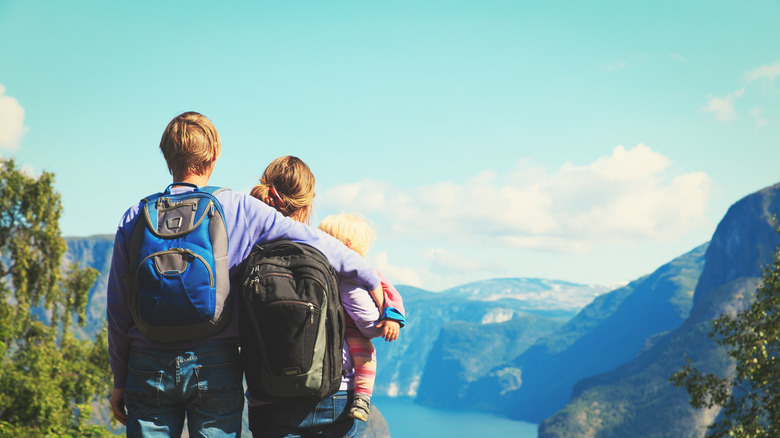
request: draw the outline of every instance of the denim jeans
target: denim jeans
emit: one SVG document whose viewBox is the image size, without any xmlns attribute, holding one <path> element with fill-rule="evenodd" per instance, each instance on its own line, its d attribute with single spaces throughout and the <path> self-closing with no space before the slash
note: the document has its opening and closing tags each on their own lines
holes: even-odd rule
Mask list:
<svg viewBox="0 0 780 438">
<path fill-rule="evenodd" d="M 242 375 L 237 346 L 225 344 L 211 344 L 187 350 L 156 350 L 136 348 L 131 349 L 128 364 L 128 376 L 124 393 L 128 416 L 127 437 L 180 437 L 186 413 L 189 437 L 240 437 L 243 408 Z"/>
<path fill-rule="evenodd" d="M 351 438 L 355 436 L 356 430 L 356 424 L 354 419 L 348 417 L 348 410 L 353 398 L 353 391 L 340 391 L 329 397 L 317 402 L 274 403 L 260 406 L 253 406 L 249 408 L 249 426 L 254 438 L 308 438 L 313 437 L 324 438 Z"/>
</svg>

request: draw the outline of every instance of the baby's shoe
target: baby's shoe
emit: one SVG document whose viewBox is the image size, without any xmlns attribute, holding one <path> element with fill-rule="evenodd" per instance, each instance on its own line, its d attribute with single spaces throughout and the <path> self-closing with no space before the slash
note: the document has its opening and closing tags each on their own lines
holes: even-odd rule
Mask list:
<svg viewBox="0 0 780 438">
<path fill-rule="evenodd" d="M 362 421 L 367 421 L 370 410 L 370 397 L 362 394 L 355 394 L 353 402 L 351 407 L 349 411 L 349 417 Z"/>
</svg>

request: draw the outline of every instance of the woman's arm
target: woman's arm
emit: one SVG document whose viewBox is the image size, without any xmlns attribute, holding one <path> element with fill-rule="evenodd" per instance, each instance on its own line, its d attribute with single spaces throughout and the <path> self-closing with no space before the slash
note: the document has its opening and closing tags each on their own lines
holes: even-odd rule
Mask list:
<svg viewBox="0 0 780 438">
<path fill-rule="evenodd" d="M 371 290 L 378 289 L 381 293 L 381 283 L 373 268 L 363 257 L 348 248 L 335 238 L 319 230 L 295 221 L 282 215 L 266 204 L 248 195 L 238 194 L 241 198 L 232 201 L 236 203 L 243 203 L 244 215 L 247 221 L 247 233 L 252 245 L 256 243 L 261 244 L 278 240 L 289 240 L 308 244 L 317 249 L 324 254 L 337 273 L 364 285 Z M 244 256 L 248 255 L 251 244 Z"/>
</svg>

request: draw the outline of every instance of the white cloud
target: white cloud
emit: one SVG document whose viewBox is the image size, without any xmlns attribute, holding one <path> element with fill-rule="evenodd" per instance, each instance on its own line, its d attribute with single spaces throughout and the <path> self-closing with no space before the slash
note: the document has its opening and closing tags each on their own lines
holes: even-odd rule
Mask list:
<svg viewBox="0 0 780 438">
<path fill-rule="evenodd" d="M 743 96 L 746 88 L 741 88 L 721 98 L 719 97 L 711 97 L 707 105 L 701 109 L 704 111 L 714 114 L 716 120 L 722 123 L 726 123 L 736 119 L 737 114 L 734 105 L 734 100 Z"/>
<path fill-rule="evenodd" d="M 683 56 L 682 55 L 675 53 L 671 53 L 673 54 L 669 54 L 669 58 L 680 62 L 685 62 L 688 60 Z"/>
<path fill-rule="evenodd" d="M 465 257 L 460 254 L 449 252 L 440 248 L 426 250 L 425 256 L 431 263 L 432 268 L 440 272 L 459 273 L 486 271 L 494 271 L 503 267 L 503 264 L 491 262 L 481 261 Z"/>
<path fill-rule="evenodd" d="M 378 253 L 370 255 L 370 260 L 373 266 L 377 269 L 393 284 L 403 284 L 418 287 L 422 287 L 422 282 L 420 277 L 416 271 L 412 268 L 392 265 L 389 261 L 387 253 L 383 252 L 378 252 Z"/>
<path fill-rule="evenodd" d="M 754 129 L 760 129 L 760 128 L 768 125 L 770 123 L 762 117 L 763 112 L 761 108 L 754 108 L 749 111 L 749 114 L 755 119 Z"/>
<path fill-rule="evenodd" d="M 762 79 L 766 79 L 770 82 L 773 82 L 775 78 L 780 74 L 780 61 L 779 61 L 772 64 L 761 66 L 752 70 L 748 72 L 743 75 L 743 79 L 748 82 L 752 82 L 756 80 Z"/>
<path fill-rule="evenodd" d="M 15 151 L 19 149 L 21 140 L 27 129 L 24 125 L 24 110 L 16 98 L 5 95 L 5 86 L 0 83 L 0 149 Z"/>
<path fill-rule="evenodd" d="M 707 105 L 702 108 L 703 111 L 713 114 L 716 120 L 722 123 L 727 123 L 737 119 L 737 112 L 735 108 L 735 101 L 745 95 L 746 87 L 743 87 L 722 97 L 708 95 L 708 100 Z M 763 81 L 764 85 L 764 91 L 771 90 L 775 78 L 780 75 L 780 60 L 771 64 L 764 65 L 753 69 L 742 75 L 742 80 L 748 83 L 748 86 L 753 87 L 752 82 Z M 761 116 L 761 109 L 755 108 L 749 112 L 754 120 L 754 130 L 769 125 L 769 121 Z"/>
<path fill-rule="evenodd" d="M 555 252 L 588 253 L 594 245 L 613 244 L 631 244 L 638 241 L 671 241 L 707 222 L 705 215 L 710 191 L 710 177 L 700 172 L 677 175 L 670 171 L 671 159 L 640 144 L 630 150 L 618 145 L 610 154 L 584 166 L 566 163 L 553 173 L 524 161 L 505 176 L 486 170 L 464 181 L 446 181 L 415 187 L 397 187 L 386 182 L 369 180 L 335 187 L 325 192 L 320 200 L 325 209 L 360 212 L 389 222 L 393 235 L 411 237 L 421 244 L 439 247 L 435 242 L 444 239 L 451 244 L 535 249 Z M 480 263 L 464 259 L 454 260 L 450 258 L 447 264 L 464 269 L 480 269 Z M 446 260 L 448 253 L 435 251 L 428 254 L 431 262 Z"/>
<path fill-rule="evenodd" d="M 628 64 L 624 61 L 619 61 L 614 63 L 606 65 L 602 65 L 599 67 L 603 70 L 609 71 L 616 70 L 624 69 L 628 67 Z"/>
<path fill-rule="evenodd" d="M 30 165 L 24 164 L 19 167 L 19 171 L 23 174 L 29 177 L 37 179 L 41 176 L 41 173 L 37 172 L 34 167 Z"/>
</svg>

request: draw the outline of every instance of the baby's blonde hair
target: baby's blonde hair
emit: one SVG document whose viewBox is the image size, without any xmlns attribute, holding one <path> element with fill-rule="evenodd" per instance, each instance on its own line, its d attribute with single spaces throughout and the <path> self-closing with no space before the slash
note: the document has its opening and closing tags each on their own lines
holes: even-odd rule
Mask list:
<svg viewBox="0 0 780 438">
<path fill-rule="evenodd" d="M 255 185 L 249 194 L 271 206 L 284 215 L 308 224 L 312 213 L 312 206 L 315 195 L 315 178 L 309 167 L 299 158 L 292 156 L 284 156 L 275 159 L 269 164 L 260 180 L 259 184 Z"/>
<path fill-rule="evenodd" d="M 196 112 L 185 112 L 175 117 L 167 126 L 162 136 L 159 147 L 165 158 L 170 173 L 176 178 L 182 178 L 190 174 L 202 175 L 206 173 L 213 162 L 221 153 L 221 142 L 216 129 L 210 120 L 205 116 Z"/>
<path fill-rule="evenodd" d="M 328 216 L 319 224 L 318 228 L 334 237 L 364 257 L 368 252 L 376 237 L 376 233 L 374 227 L 367 219 L 360 215 L 356 214 L 343 213 L 341 214 Z"/>
</svg>

